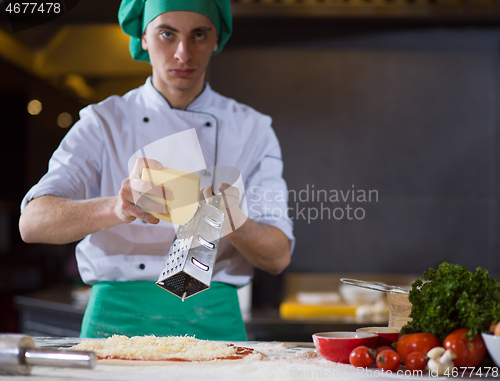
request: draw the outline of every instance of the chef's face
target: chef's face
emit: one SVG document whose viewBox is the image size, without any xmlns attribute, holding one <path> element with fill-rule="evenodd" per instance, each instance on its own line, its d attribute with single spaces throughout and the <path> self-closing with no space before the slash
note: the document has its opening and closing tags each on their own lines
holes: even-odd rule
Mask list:
<svg viewBox="0 0 500 381">
<path fill-rule="evenodd" d="M 159 14 L 147 27 L 142 38 L 142 46 L 144 50 L 148 50 L 153 71 L 153 85 L 163 94 L 174 94 L 178 91 L 191 92 L 198 94 L 203 90 L 205 72 L 213 52 L 217 51 L 217 31 L 210 19 L 199 13 L 187 11 L 172 11 Z"/>
</svg>

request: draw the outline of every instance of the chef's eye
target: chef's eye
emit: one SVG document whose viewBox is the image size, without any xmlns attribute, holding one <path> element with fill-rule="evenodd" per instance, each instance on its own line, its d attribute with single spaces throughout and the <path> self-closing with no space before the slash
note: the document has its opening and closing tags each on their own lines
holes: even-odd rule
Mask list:
<svg viewBox="0 0 500 381">
<path fill-rule="evenodd" d="M 167 39 L 172 37 L 174 35 L 170 32 L 165 31 L 161 33 L 162 37 L 167 38 Z"/>
<path fill-rule="evenodd" d="M 196 40 L 202 39 L 206 36 L 205 33 L 196 33 L 194 36 Z"/>
</svg>

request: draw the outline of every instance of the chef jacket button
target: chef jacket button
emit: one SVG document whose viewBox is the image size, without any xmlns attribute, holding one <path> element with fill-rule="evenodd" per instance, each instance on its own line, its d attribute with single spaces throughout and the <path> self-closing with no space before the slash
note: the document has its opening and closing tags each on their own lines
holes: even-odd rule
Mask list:
<svg viewBox="0 0 500 381">
<path fill-rule="evenodd" d="M 145 264 L 142 264 L 142 262 L 139 266 L 140 269 L 143 270 L 145 269 Z"/>
<path fill-rule="evenodd" d="M 211 127 L 211 123 L 210 122 L 206 122 L 205 125 L 207 127 Z"/>
<path fill-rule="evenodd" d="M 144 117 L 143 120 L 145 123 L 149 122 L 149 118 L 148 117 Z"/>
</svg>

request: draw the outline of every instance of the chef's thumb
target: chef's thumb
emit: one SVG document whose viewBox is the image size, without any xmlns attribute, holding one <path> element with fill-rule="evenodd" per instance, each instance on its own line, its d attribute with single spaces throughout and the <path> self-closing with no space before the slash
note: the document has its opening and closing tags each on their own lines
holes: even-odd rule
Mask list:
<svg viewBox="0 0 500 381">
<path fill-rule="evenodd" d="M 223 192 L 227 189 L 231 187 L 231 185 L 226 183 L 220 183 L 219 185 L 219 189 L 222 193 Z"/>
<path fill-rule="evenodd" d="M 156 160 L 148 158 L 143 158 L 144 160 L 144 167 L 147 168 L 159 170 L 163 169 L 163 167 L 162 163 Z"/>
</svg>

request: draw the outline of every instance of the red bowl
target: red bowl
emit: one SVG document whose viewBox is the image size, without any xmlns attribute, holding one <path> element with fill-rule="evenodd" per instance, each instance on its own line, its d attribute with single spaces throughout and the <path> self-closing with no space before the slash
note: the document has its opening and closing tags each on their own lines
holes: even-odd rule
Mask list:
<svg viewBox="0 0 500 381">
<path fill-rule="evenodd" d="M 378 335 L 374 333 L 356 332 L 323 332 L 314 334 L 312 336 L 314 344 L 319 353 L 326 359 L 331 361 L 349 364 L 349 355 L 353 349 L 359 346 L 366 346 L 370 348 L 374 348 L 377 345 Z"/>
<path fill-rule="evenodd" d="M 380 337 L 377 343 L 377 347 L 383 346 L 385 345 L 389 346 L 393 343 L 398 341 L 400 333 L 400 328 L 380 327 L 365 327 L 359 328 L 355 332 L 374 333 Z"/>
</svg>

